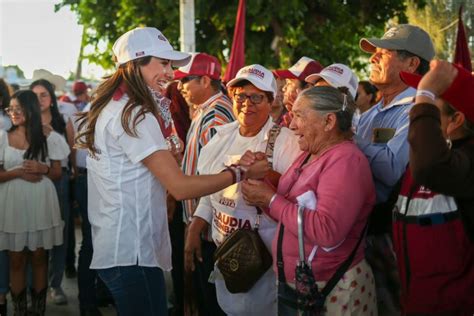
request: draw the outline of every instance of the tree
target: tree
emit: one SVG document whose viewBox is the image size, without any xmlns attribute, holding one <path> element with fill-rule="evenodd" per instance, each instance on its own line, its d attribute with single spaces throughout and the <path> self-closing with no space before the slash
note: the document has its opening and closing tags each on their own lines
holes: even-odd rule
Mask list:
<svg viewBox="0 0 474 316">
<path fill-rule="evenodd" d="M 404 0 L 395 0 L 253 0 L 247 2 L 246 64 L 259 63 L 271 68 L 287 67 L 304 55 L 317 59 L 325 65 L 335 62 L 346 63 L 356 68 L 362 68 L 358 44 L 361 37 L 382 35 L 387 21 L 395 16 L 401 22 L 406 21 Z M 144 25 L 157 27 L 166 35 L 174 47 L 179 47 L 179 9 L 177 0 L 64 0 L 56 6 L 56 10 L 68 5 L 78 15 L 79 23 L 85 26 L 84 43 L 93 47 L 93 53 L 84 53 L 84 58 L 108 68 L 113 66 L 111 51 L 114 41 L 123 33 L 135 27 Z M 216 55 L 225 65 L 232 39 L 238 1 L 206 0 L 195 0 L 196 32 L 196 50 Z"/>
<path fill-rule="evenodd" d="M 407 16 L 410 23 L 418 25 L 427 31 L 431 35 L 436 51 L 436 55 L 439 59 L 452 60 L 455 46 L 457 27 L 458 9 L 462 2 L 450 0 L 433 0 L 426 3 L 418 3 L 412 0 L 407 1 Z M 466 26 L 472 26 L 474 5 L 471 1 L 465 1 L 464 8 L 463 20 Z M 468 29 L 466 34 L 469 39 L 471 31 Z M 472 53 L 472 40 L 469 47 Z"/>
</svg>

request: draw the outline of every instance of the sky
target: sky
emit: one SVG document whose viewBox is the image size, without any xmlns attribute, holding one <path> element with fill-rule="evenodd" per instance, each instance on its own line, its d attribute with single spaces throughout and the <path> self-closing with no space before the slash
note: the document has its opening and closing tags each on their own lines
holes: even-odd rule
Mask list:
<svg viewBox="0 0 474 316">
<path fill-rule="evenodd" d="M 70 72 L 75 71 L 79 52 L 82 33 L 82 26 L 78 25 L 76 16 L 66 7 L 54 13 L 54 5 L 61 0 L 0 0 L 0 64 L 4 66 L 11 65 L 18 65 L 24 72 L 26 78 L 31 79 L 34 70 L 42 68 L 67 78 Z M 83 63 L 83 76 L 99 78 L 103 73 L 100 67 Z"/>
</svg>

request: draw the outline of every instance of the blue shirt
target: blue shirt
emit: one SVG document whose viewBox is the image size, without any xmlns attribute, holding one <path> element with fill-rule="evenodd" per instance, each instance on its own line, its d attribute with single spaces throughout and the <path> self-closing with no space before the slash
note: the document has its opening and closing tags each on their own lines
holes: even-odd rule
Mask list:
<svg viewBox="0 0 474 316">
<path fill-rule="evenodd" d="M 356 143 L 369 160 L 375 184 L 377 197 L 377 203 L 385 202 L 388 198 L 392 189 L 404 173 L 408 164 L 409 158 L 409 145 L 407 140 L 409 121 L 408 113 L 413 105 L 416 89 L 409 87 L 393 99 L 387 106 L 383 107 L 383 99 L 370 109 L 362 114 L 356 127 L 356 134 L 354 137 Z M 395 131 L 394 135 L 387 143 L 373 143 L 374 128 L 389 128 Z"/>
</svg>

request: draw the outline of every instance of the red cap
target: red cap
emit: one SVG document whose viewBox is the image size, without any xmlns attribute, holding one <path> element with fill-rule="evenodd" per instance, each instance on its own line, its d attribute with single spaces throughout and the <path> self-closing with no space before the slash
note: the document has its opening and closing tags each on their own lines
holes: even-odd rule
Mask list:
<svg viewBox="0 0 474 316">
<path fill-rule="evenodd" d="M 451 105 L 457 110 L 463 113 L 468 120 L 472 123 L 474 123 L 474 78 L 470 72 L 459 66 L 454 64 L 452 65 L 458 69 L 458 74 L 451 85 L 440 97 Z M 400 72 L 401 79 L 408 85 L 415 88 L 417 87 L 422 77 L 421 75 L 404 72 Z"/>
<path fill-rule="evenodd" d="M 213 56 L 203 53 L 193 53 L 190 62 L 184 66 L 179 68 L 174 71 L 174 79 L 178 80 L 183 78 L 187 76 L 208 76 L 212 79 L 220 79 L 221 73 L 221 66 L 217 58 Z"/>
<path fill-rule="evenodd" d="M 82 81 L 77 81 L 73 83 L 72 90 L 75 95 L 77 95 L 87 91 L 88 90 L 88 86 Z"/>
<path fill-rule="evenodd" d="M 287 70 L 274 70 L 273 72 L 276 77 L 284 79 L 296 79 L 304 81 L 306 77 L 312 74 L 319 73 L 323 68 L 319 62 L 304 56 L 298 60 L 299 61 Z"/>
</svg>

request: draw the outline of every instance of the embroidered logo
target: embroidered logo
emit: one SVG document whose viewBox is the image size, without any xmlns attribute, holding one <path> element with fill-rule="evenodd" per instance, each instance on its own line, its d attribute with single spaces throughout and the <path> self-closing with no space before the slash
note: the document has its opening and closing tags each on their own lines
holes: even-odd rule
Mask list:
<svg viewBox="0 0 474 316">
<path fill-rule="evenodd" d="M 141 52 L 136 52 L 135 55 L 137 57 L 144 56 L 145 54 L 145 52 L 143 51 L 139 51 Z"/>
<path fill-rule="evenodd" d="M 387 38 L 391 38 L 393 37 L 398 33 L 399 29 L 397 27 L 393 27 L 391 28 L 386 32 L 382 38 L 386 39 Z"/>
<path fill-rule="evenodd" d="M 265 75 L 264 72 L 261 71 L 255 68 L 248 68 L 243 70 L 242 69 L 242 74 L 251 74 L 256 76 L 262 79 L 264 79 Z"/>
</svg>

